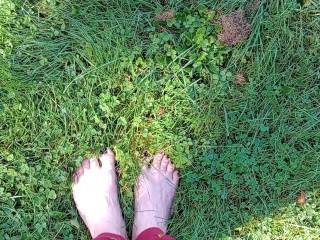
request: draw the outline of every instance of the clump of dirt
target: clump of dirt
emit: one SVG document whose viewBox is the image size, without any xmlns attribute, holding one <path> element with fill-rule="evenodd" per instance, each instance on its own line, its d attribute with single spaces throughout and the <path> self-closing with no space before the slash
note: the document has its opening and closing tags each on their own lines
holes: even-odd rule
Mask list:
<svg viewBox="0 0 320 240">
<path fill-rule="evenodd" d="M 174 18 L 174 10 L 168 10 L 170 11 L 166 11 L 159 14 L 154 17 L 154 20 L 159 21 L 164 21 L 169 20 Z"/>
<path fill-rule="evenodd" d="M 219 32 L 218 36 L 220 41 L 225 45 L 232 46 L 237 44 L 241 42 L 247 38 L 251 30 L 251 25 L 247 18 L 246 17 L 246 13 L 243 9 L 239 9 L 227 15 L 220 15 L 212 22 L 220 24 L 222 26 L 222 30 Z"/>
</svg>

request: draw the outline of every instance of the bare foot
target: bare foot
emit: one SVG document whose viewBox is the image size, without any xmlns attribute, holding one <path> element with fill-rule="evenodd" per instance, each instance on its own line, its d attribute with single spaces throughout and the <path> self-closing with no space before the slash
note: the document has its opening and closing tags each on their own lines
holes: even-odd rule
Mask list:
<svg viewBox="0 0 320 240">
<path fill-rule="evenodd" d="M 165 234 L 167 230 L 167 220 L 171 217 L 172 205 L 179 179 L 178 173 L 175 169 L 175 166 L 166 155 L 160 153 L 156 155 L 153 161 L 153 165 L 151 168 L 143 167 L 142 169 L 142 173 L 137 181 L 137 187 L 135 191 L 135 215 L 132 235 L 133 239 L 136 239 L 140 233 L 149 228 L 154 227 L 159 227 Z"/>
<path fill-rule="evenodd" d="M 80 215 L 89 230 L 93 239 L 102 233 L 111 233 L 120 235 L 127 238 L 124 222 L 118 198 L 117 179 L 115 169 L 115 161 L 114 154 L 109 148 L 106 153 L 100 156 L 101 166 L 100 168 L 97 158 L 83 160 L 82 165 L 77 171 L 73 188 L 73 197 Z"/>
</svg>

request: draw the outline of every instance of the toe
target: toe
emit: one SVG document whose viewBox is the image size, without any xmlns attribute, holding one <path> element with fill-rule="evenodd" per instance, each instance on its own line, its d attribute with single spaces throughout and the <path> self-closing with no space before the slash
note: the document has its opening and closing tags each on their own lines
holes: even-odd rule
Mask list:
<svg viewBox="0 0 320 240">
<path fill-rule="evenodd" d="M 144 165 L 141 168 L 141 173 L 139 178 L 137 179 L 146 178 L 147 178 L 153 175 L 154 173 L 160 171 L 155 169 L 156 168 L 149 168 L 148 166 Z"/>
<path fill-rule="evenodd" d="M 84 174 L 84 170 L 83 167 L 81 167 L 77 169 L 75 173 L 75 182 L 78 183 L 80 179 L 83 175 Z"/>
<path fill-rule="evenodd" d="M 170 161 L 167 167 L 167 172 L 171 174 L 173 173 L 175 169 L 175 165 L 171 162 Z"/>
<path fill-rule="evenodd" d="M 82 167 L 85 169 L 90 169 L 90 160 L 88 159 L 84 159 L 82 162 Z"/>
<path fill-rule="evenodd" d="M 78 182 L 78 178 L 76 173 L 73 174 L 74 184 L 77 184 Z"/>
<path fill-rule="evenodd" d="M 100 168 L 98 160 L 95 156 L 94 158 L 91 158 L 90 161 L 90 169 L 96 169 Z"/>
<path fill-rule="evenodd" d="M 170 162 L 170 160 L 165 154 L 164 157 L 163 157 L 161 162 L 160 165 L 160 169 L 163 173 L 164 172 L 167 170 L 168 163 Z"/>
<path fill-rule="evenodd" d="M 145 176 L 141 174 L 137 179 L 136 184 L 139 189 L 143 184 L 145 180 L 144 177 Z"/>
<path fill-rule="evenodd" d="M 149 170 L 148 166 L 144 165 L 141 167 L 141 173 L 144 174 Z"/>
<path fill-rule="evenodd" d="M 115 167 L 115 155 L 113 151 L 109 148 L 108 148 L 106 152 L 100 156 L 100 160 L 102 165 L 102 168 L 107 169 L 114 169 Z"/>
<path fill-rule="evenodd" d="M 156 154 L 154 158 L 153 162 L 152 166 L 153 164 L 154 169 L 159 170 L 160 168 L 160 164 L 164 156 L 165 155 L 161 153 L 157 153 L 159 154 Z"/>
<path fill-rule="evenodd" d="M 179 182 L 179 174 L 177 170 L 173 172 L 173 181 L 172 181 L 174 185 L 176 185 L 177 186 Z"/>
<path fill-rule="evenodd" d="M 146 180 L 146 176 L 142 174 L 137 178 L 135 189 L 134 191 L 135 195 L 135 199 L 136 203 L 138 201 L 140 197 L 143 192 L 147 191 Z"/>
</svg>

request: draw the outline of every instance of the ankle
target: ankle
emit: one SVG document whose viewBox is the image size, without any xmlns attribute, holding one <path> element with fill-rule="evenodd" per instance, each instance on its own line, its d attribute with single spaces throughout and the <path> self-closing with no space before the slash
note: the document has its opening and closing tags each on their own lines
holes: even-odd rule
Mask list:
<svg viewBox="0 0 320 240">
<path fill-rule="evenodd" d="M 167 220 L 158 218 L 155 216 L 151 216 L 150 212 L 136 212 L 135 214 L 135 218 L 133 226 L 133 239 L 135 240 L 140 234 L 146 230 L 151 228 L 155 228 L 159 229 L 165 233 L 166 233 L 167 229 Z"/>
</svg>

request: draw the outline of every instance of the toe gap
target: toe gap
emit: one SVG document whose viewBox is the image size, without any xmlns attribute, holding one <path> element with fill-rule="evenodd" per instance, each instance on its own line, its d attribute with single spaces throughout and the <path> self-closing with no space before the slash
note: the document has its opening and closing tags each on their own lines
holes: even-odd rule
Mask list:
<svg viewBox="0 0 320 240">
<path fill-rule="evenodd" d="M 97 159 L 99 167 L 102 167 L 102 163 L 100 159 L 100 158 Z"/>
<path fill-rule="evenodd" d="M 100 155 L 108 153 L 108 147 L 104 147 L 104 148 L 100 150 Z"/>
</svg>

